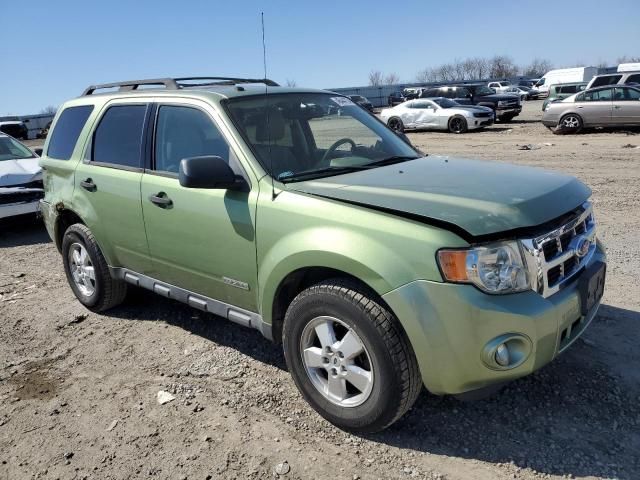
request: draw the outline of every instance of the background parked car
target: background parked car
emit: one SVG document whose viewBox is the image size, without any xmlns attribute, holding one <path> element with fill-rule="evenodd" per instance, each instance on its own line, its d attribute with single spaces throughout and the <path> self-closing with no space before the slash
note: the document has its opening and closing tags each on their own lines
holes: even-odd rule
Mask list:
<svg viewBox="0 0 640 480">
<path fill-rule="evenodd" d="M 14 138 L 22 140 L 28 140 L 28 129 L 25 123 L 21 121 L 15 121 L 4 121 L 0 122 L 0 131 Z"/>
<path fill-rule="evenodd" d="M 392 107 L 399 104 L 404 102 L 407 99 L 403 96 L 402 92 L 394 92 L 389 95 L 388 100 L 388 105 Z"/>
<path fill-rule="evenodd" d="M 489 107 L 494 110 L 496 119 L 503 121 L 510 121 L 521 112 L 522 108 L 519 98 L 513 95 L 503 94 L 497 94 L 485 84 L 466 84 L 464 85 L 444 86 L 425 89 L 422 93 L 422 98 L 443 97 L 451 99 L 463 105 L 477 105 Z"/>
<path fill-rule="evenodd" d="M 560 101 L 549 103 L 544 112 L 542 122 L 555 133 L 577 133 L 584 127 L 607 127 L 640 126 L 640 88 L 628 86 L 617 86 L 613 87 L 607 86 L 583 91 Z"/>
<path fill-rule="evenodd" d="M 616 84 L 623 85 L 635 84 L 640 83 L 640 71 L 632 71 L 630 72 L 622 72 L 609 74 L 597 75 L 591 79 L 587 86 L 587 89 L 603 86 Z"/>
<path fill-rule="evenodd" d="M 409 100 L 413 99 L 418 98 L 422 95 L 422 92 L 427 89 L 423 87 L 410 87 L 403 89 L 402 93 L 405 99 L 405 100 Z"/>
<path fill-rule="evenodd" d="M 587 82 L 596 75 L 598 71 L 598 67 L 577 67 L 575 68 L 558 69 L 547 72 L 533 87 L 541 92 L 541 97 L 548 94 L 551 85 L 566 83 Z"/>
<path fill-rule="evenodd" d="M 39 200 L 45 196 L 42 184 L 42 171 L 39 165 L 39 158 L 33 151 L 10 136 L 0 133 L 0 219 L 37 212 L 39 207 Z"/>
<path fill-rule="evenodd" d="M 373 110 L 373 106 L 369 100 L 365 97 L 358 95 L 352 95 L 348 97 L 355 103 L 372 112 Z"/>
<path fill-rule="evenodd" d="M 453 133 L 463 133 L 469 130 L 482 128 L 493 123 L 493 110 L 487 107 L 477 106 L 465 106 L 447 98 L 438 97 L 434 98 L 410 100 L 391 108 L 383 109 L 379 116 L 392 129 L 401 132 L 407 129 L 430 129 L 447 130 Z"/>
<path fill-rule="evenodd" d="M 545 111 L 546 107 L 549 103 L 557 100 L 561 100 L 579 92 L 586 90 L 587 86 L 587 82 L 581 82 L 577 83 L 558 84 L 550 86 L 549 93 L 548 97 L 544 101 L 542 107 L 542 111 Z"/>
<path fill-rule="evenodd" d="M 492 89 L 497 93 L 506 93 L 512 86 L 512 84 L 508 81 L 498 81 L 494 82 L 490 82 L 488 83 L 488 87 Z"/>
<path fill-rule="evenodd" d="M 522 102 L 528 99 L 528 95 L 529 95 L 528 91 L 519 86 L 513 86 L 513 85 L 503 91 L 503 93 L 508 94 L 517 95 L 520 99 L 521 103 Z"/>
</svg>

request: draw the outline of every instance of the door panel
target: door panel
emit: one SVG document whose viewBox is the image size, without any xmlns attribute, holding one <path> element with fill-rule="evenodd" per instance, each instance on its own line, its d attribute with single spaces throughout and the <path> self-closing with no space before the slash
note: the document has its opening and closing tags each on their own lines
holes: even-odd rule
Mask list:
<svg viewBox="0 0 640 480">
<path fill-rule="evenodd" d="M 629 125 L 640 124 L 640 92 L 634 89 L 622 88 L 619 87 L 615 89 L 612 114 L 612 123 Z"/>
<path fill-rule="evenodd" d="M 141 192 L 144 217 L 150 253 L 153 261 L 152 277 L 185 289 L 250 310 L 256 311 L 257 274 L 255 242 L 255 216 L 256 194 L 252 193 L 221 190 L 189 189 L 181 187 L 177 178 L 148 174 L 143 175 Z M 161 207 L 151 202 L 150 197 L 162 193 L 172 201 L 171 207 Z M 232 281 L 237 281 L 236 287 L 231 285 Z"/>
<path fill-rule="evenodd" d="M 600 89 L 602 90 L 587 91 L 582 96 L 582 101 L 575 101 L 576 110 L 582 117 L 585 125 L 611 125 L 613 103 L 612 105 L 613 93 L 613 89 Z"/>
</svg>

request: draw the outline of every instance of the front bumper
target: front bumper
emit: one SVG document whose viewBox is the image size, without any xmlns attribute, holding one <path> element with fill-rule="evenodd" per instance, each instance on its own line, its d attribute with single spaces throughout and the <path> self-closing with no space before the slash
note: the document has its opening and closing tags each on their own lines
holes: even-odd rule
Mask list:
<svg viewBox="0 0 640 480">
<path fill-rule="evenodd" d="M 517 106 L 519 107 L 497 108 L 495 111 L 497 119 L 498 118 L 505 116 L 516 116 L 520 114 L 522 110 L 522 106 Z"/>
<path fill-rule="evenodd" d="M 527 375 L 547 364 L 568 347 L 579 337 L 597 313 L 598 304 L 585 316 L 581 316 L 581 304 L 577 286 L 581 275 L 577 275 L 574 281 L 565 288 L 546 299 L 532 291 L 509 295 L 488 295 L 469 285 L 458 285 L 419 280 L 389 292 L 383 298 L 401 321 L 410 339 L 420 367 L 423 383 L 434 394 L 458 394 L 505 382 Z M 526 359 L 514 368 L 507 370 L 491 369 L 483 360 L 483 353 L 490 342 L 498 337 L 515 334 L 530 341 L 530 351 Z M 590 263 L 607 260 L 603 251 L 599 246 Z M 566 337 L 567 328 L 572 332 Z"/>
<path fill-rule="evenodd" d="M 44 195 L 44 190 L 37 188 L 8 187 L 0 189 L 0 219 L 22 215 L 36 213 L 39 211 L 39 204 L 40 200 Z"/>
</svg>

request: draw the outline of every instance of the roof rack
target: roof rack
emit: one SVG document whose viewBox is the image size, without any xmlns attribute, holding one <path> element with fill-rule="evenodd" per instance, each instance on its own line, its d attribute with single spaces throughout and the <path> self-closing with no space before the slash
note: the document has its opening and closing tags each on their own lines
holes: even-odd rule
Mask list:
<svg viewBox="0 0 640 480">
<path fill-rule="evenodd" d="M 190 87 L 198 87 L 220 85 L 234 85 L 242 83 L 248 84 L 253 83 L 261 83 L 267 86 L 279 86 L 279 84 L 269 79 L 236 78 L 234 77 L 183 77 L 179 78 L 168 78 L 137 80 L 109 83 L 106 84 L 92 85 L 86 88 L 81 96 L 86 96 L 94 94 L 96 90 L 114 88 L 118 88 L 118 91 L 127 91 L 138 90 L 140 86 L 148 85 L 163 86 L 168 90 L 175 90 Z M 200 83 L 189 83 L 195 81 Z"/>
</svg>

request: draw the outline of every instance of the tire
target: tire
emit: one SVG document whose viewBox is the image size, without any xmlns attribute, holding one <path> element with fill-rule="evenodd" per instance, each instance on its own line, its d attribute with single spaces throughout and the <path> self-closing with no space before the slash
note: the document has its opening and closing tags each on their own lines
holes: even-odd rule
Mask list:
<svg viewBox="0 0 640 480">
<path fill-rule="evenodd" d="M 68 282 L 77 299 L 90 310 L 96 312 L 102 312 L 123 303 L 128 287 L 124 281 L 113 279 L 110 275 L 106 261 L 100 250 L 96 241 L 89 228 L 82 224 L 73 224 L 66 230 L 63 237 L 62 246 L 63 263 Z"/>
<path fill-rule="evenodd" d="M 370 433 L 382 430 L 396 421 L 411 408 L 420 393 L 422 384 L 416 358 L 405 333 L 396 317 L 377 299 L 375 293 L 351 281 L 340 279 L 332 279 L 317 284 L 303 291 L 293 300 L 286 313 L 283 328 L 283 344 L 287 366 L 299 390 L 308 403 L 323 417 L 340 428 L 353 432 Z M 329 332 L 329 325 L 334 335 L 322 335 L 326 340 L 321 341 L 318 332 Z M 333 388 L 329 391 L 329 382 L 333 379 Z M 358 382 L 346 381 L 347 376 Z"/>
<path fill-rule="evenodd" d="M 502 122 L 511 122 L 515 117 L 515 115 L 505 115 L 497 118 Z"/>
<path fill-rule="evenodd" d="M 552 129 L 553 133 L 556 134 L 579 133 L 583 128 L 583 119 L 577 114 L 571 113 L 563 116 L 558 123 L 558 125 Z"/>
<path fill-rule="evenodd" d="M 455 115 L 449 119 L 448 124 L 448 128 L 449 132 L 459 134 L 466 133 L 468 129 L 468 125 L 466 120 L 463 116 L 459 115 Z"/>
<path fill-rule="evenodd" d="M 388 127 L 395 131 L 402 133 L 404 132 L 404 126 L 402 120 L 398 117 L 391 117 L 388 121 L 387 123 Z"/>
</svg>

